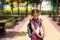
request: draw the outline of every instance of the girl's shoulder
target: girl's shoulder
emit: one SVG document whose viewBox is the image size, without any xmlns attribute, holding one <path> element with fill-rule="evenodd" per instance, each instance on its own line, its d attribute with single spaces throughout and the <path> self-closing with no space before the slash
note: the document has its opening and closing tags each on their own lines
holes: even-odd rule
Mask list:
<svg viewBox="0 0 60 40">
<path fill-rule="evenodd" d="M 40 21 L 42 21 L 42 19 L 40 18 L 37 19 Z"/>
</svg>

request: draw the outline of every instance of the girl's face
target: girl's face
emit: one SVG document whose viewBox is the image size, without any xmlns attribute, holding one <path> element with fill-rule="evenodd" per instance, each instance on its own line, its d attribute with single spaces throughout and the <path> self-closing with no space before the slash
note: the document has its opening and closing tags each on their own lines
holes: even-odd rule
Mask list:
<svg viewBox="0 0 60 40">
<path fill-rule="evenodd" d="M 33 15 L 34 20 L 35 19 L 38 19 L 38 15 L 40 15 L 35 11 Z"/>
</svg>

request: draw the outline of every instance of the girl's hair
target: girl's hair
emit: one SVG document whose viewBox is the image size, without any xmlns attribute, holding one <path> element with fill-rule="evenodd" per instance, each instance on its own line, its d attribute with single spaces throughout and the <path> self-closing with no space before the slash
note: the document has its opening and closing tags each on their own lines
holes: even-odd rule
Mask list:
<svg viewBox="0 0 60 40">
<path fill-rule="evenodd" d="M 38 14 L 40 12 L 36 9 L 33 9 L 31 14 L 32 16 L 35 12 L 35 10 Z"/>
</svg>

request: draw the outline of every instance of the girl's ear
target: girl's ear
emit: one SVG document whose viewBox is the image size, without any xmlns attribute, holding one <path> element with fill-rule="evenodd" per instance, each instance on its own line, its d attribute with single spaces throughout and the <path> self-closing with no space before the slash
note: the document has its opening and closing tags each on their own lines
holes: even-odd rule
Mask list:
<svg viewBox="0 0 60 40">
<path fill-rule="evenodd" d="M 41 12 L 39 12 L 39 15 L 41 15 Z"/>
<path fill-rule="evenodd" d="M 40 14 L 41 13 L 38 13 L 38 17 Z"/>
</svg>

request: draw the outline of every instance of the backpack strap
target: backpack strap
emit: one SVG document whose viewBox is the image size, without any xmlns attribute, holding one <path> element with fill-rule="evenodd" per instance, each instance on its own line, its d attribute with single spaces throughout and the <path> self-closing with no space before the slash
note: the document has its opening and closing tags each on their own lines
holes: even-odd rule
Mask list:
<svg viewBox="0 0 60 40">
<path fill-rule="evenodd" d="M 31 21 L 34 25 L 35 30 L 36 29 L 36 25 L 33 19 Z"/>
<path fill-rule="evenodd" d="M 42 19 L 38 19 L 38 23 L 40 24 L 37 24 L 41 26 L 42 24 Z M 36 28 L 36 24 L 33 19 L 30 21 L 34 24 L 35 30 Z"/>
<path fill-rule="evenodd" d="M 38 19 L 38 21 L 40 24 L 41 26 L 42 24 L 42 19 Z"/>
</svg>

